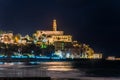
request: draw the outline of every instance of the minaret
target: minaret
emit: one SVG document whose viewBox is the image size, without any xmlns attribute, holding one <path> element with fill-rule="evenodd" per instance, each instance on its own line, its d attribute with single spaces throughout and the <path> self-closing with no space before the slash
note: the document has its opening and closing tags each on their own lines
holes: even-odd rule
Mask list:
<svg viewBox="0 0 120 80">
<path fill-rule="evenodd" d="M 53 22 L 53 31 L 57 31 L 57 26 L 56 19 L 54 19 Z"/>
</svg>

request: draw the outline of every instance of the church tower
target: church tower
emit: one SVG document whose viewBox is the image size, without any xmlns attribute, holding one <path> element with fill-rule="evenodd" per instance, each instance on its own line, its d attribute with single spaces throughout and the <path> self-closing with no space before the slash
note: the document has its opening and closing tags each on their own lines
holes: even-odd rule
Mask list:
<svg viewBox="0 0 120 80">
<path fill-rule="evenodd" d="M 55 18 L 53 21 L 53 31 L 57 31 L 57 24 Z"/>
</svg>

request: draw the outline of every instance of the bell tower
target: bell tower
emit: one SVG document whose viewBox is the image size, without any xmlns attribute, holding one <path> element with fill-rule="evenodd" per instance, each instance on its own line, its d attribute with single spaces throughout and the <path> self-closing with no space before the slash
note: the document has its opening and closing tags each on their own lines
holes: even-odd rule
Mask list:
<svg viewBox="0 0 120 80">
<path fill-rule="evenodd" d="M 56 19 L 54 19 L 53 22 L 53 31 L 57 31 L 57 26 Z"/>
</svg>

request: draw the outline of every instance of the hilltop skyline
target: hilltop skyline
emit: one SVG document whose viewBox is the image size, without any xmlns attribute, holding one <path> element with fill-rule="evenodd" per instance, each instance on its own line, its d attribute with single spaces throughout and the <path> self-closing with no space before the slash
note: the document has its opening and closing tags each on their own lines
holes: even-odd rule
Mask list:
<svg viewBox="0 0 120 80">
<path fill-rule="evenodd" d="M 120 47 L 119 37 L 120 31 L 119 32 L 120 20 L 120 10 L 119 12 L 120 7 L 119 5 L 120 1 L 108 0 L 110 1 L 104 0 L 100 0 L 98 1 L 94 0 L 88 1 L 90 0 L 75 0 L 77 1 L 71 0 L 67 1 L 63 0 L 50 0 L 52 1 L 46 0 L 43 1 L 39 0 L 35 0 L 37 1 L 31 0 L 1 0 L 0 3 L 0 29 L 2 30 L 9 31 L 9 30 L 14 32 L 15 33 L 19 33 L 23 35 L 30 34 L 36 31 L 37 30 L 52 30 L 52 20 L 55 19 L 57 20 L 58 26 L 58 30 L 62 30 L 66 32 L 64 33 L 70 34 L 73 36 L 74 40 L 78 40 L 80 42 L 88 44 L 93 47 L 95 51 L 104 53 L 104 55 L 120 55 L 119 47 Z"/>
</svg>

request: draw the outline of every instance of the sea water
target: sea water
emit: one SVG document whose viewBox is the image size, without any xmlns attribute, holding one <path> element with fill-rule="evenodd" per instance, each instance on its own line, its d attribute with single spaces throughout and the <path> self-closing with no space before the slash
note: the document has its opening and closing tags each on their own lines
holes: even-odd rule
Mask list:
<svg viewBox="0 0 120 80">
<path fill-rule="evenodd" d="M 52 80 L 120 80 L 120 75 L 119 70 L 115 69 L 110 69 L 106 70 L 103 68 L 92 68 L 94 69 L 86 68 L 80 68 L 78 65 L 77 67 L 73 66 L 72 62 L 30 62 L 29 64 L 27 63 L 16 62 L 6 63 L 2 63 L 1 61 L 0 68 L 0 77 L 51 77 Z"/>
</svg>

